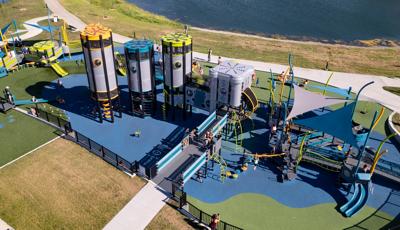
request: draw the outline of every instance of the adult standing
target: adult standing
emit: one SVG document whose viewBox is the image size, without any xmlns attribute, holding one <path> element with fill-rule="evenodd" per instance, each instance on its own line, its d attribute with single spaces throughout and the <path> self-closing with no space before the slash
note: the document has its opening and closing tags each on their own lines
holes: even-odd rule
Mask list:
<svg viewBox="0 0 400 230">
<path fill-rule="evenodd" d="M 208 54 L 208 62 L 211 62 L 212 49 L 210 48 L 209 47 Z"/>
</svg>

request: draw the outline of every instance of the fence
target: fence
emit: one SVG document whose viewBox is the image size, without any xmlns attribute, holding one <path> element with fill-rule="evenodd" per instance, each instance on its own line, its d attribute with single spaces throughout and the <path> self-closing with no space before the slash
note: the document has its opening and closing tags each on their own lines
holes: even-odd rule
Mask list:
<svg viewBox="0 0 400 230">
<path fill-rule="evenodd" d="M 207 225 L 211 222 L 212 216 L 209 214 L 201 210 L 189 202 L 187 202 L 187 211 L 194 217 L 199 220 L 199 222 L 203 223 L 203 224 Z M 232 225 L 221 220 L 218 224 L 217 227 L 218 230 L 241 230 L 243 229 L 233 225 Z"/>
<path fill-rule="evenodd" d="M 179 203 L 179 208 L 186 210 L 188 212 L 201 223 L 208 226 L 210 224 L 212 217 L 211 215 L 201 210 L 189 202 L 187 200 L 187 196 L 185 192 L 184 192 L 178 183 L 172 183 L 172 199 L 173 199 Z M 220 230 L 243 230 L 243 229 L 225 222 L 221 220 L 218 224 L 217 229 Z"/>
<path fill-rule="evenodd" d="M 103 146 L 80 133 L 72 129 L 70 122 L 58 116 L 52 114 L 37 107 L 36 108 L 36 116 L 40 119 L 52 124 L 57 127 L 65 133 L 65 138 L 76 143 L 85 148 L 99 157 L 110 164 L 121 170 L 131 174 L 136 173 L 138 169 L 138 164 L 137 160 L 132 163 L 126 160 L 110 150 Z"/>
<path fill-rule="evenodd" d="M 58 116 L 53 115 L 53 114 L 43 110 L 36 106 L 36 116 L 56 126 L 65 132 L 67 132 L 71 131 L 71 127 L 70 122 Z M 66 129 L 67 127 L 67 131 Z"/>
<path fill-rule="evenodd" d="M 76 143 L 85 148 L 94 154 L 115 167 L 130 174 L 136 173 L 138 169 L 138 164 L 137 160 L 132 163 L 126 160 L 110 150 L 80 133 L 71 129 L 67 134 L 65 138 Z"/>
</svg>

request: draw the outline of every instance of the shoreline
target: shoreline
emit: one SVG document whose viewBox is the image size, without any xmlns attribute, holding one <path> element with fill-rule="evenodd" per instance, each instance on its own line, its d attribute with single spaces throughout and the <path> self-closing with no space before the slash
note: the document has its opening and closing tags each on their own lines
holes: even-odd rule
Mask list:
<svg viewBox="0 0 400 230">
<path fill-rule="evenodd" d="M 288 43 L 299 44 L 320 45 L 341 47 L 358 48 L 375 48 L 373 49 L 380 48 L 384 49 L 387 48 L 394 48 L 400 49 L 400 41 L 389 40 L 385 39 L 381 39 L 375 38 L 377 39 L 363 40 L 355 40 L 350 42 L 340 41 L 330 41 L 323 39 L 322 40 L 309 38 L 304 37 L 303 39 L 294 39 L 290 37 L 286 37 L 282 35 L 261 35 L 241 32 L 237 32 L 207 28 L 198 27 L 189 25 L 189 29 L 205 32 L 212 33 L 228 35 L 259 39 L 263 40 Z M 393 45 L 375 45 L 382 42 L 387 42 Z M 365 45 L 370 42 L 375 42 L 374 45 Z M 184 24 L 178 21 L 178 23 Z M 143 10 L 145 9 L 139 8 Z"/>
</svg>

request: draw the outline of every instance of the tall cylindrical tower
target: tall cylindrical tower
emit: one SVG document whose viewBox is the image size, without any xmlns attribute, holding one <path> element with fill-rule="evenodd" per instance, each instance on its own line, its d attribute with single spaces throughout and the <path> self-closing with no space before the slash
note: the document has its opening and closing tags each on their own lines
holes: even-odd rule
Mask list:
<svg viewBox="0 0 400 230">
<path fill-rule="evenodd" d="M 99 24 L 89 24 L 81 34 L 80 36 L 83 49 L 84 56 L 90 91 L 92 97 L 97 103 L 98 114 L 101 122 L 104 118 L 114 121 L 114 114 L 113 109 L 117 107 L 121 116 L 121 113 L 119 103 L 119 94 L 117 76 L 115 66 L 113 41 L 112 40 L 112 33 L 110 29 Z M 118 106 L 115 105 L 118 100 Z"/>
<path fill-rule="evenodd" d="M 154 53 L 153 42 L 149 40 L 133 40 L 125 43 L 125 53 L 127 68 L 129 94 L 132 102 L 132 112 L 137 115 L 144 116 L 152 115 L 155 110 L 156 106 L 155 76 Z"/>
<path fill-rule="evenodd" d="M 186 109 L 185 89 L 188 77 L 191 77 L 192 71 L 192 37 L 189 35 L 181 33 L 174 33 L 162 37 L 162 55 L 163 61 L 164 83 L 164 91 L 165 105 L 172 110 L 173 118 L 175 115 L 175 111 L 176 107 L 182 107 L 184 116 L 185 116 L 187 107 Z"/>
</svg>

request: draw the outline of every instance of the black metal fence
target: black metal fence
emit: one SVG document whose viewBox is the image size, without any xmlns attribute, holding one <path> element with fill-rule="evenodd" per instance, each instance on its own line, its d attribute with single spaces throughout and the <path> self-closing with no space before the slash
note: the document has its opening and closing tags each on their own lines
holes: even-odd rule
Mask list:
<svg viewBox="0 0 400 230">
<path fill-rule="evenodd" d="M 48 112 L 37 107 L 35 108 L 31 108 L 35 110 L 30 112 L 34 113 L 31 115 L 35 115 L 40 118 L 56 126 L 65 132 L 67 132 L 71 130 L 71 126 L 69 121 L 66 120 L 61 117 Z M 65 130 L 65 128 L 68 128 L 68 130 Z"/>
<path fill-rule="evenodd" d="M 208 226 L 211 223 L 212 217 L 211 215 L 201 210 L 189 202 L 187 200 L 187 195 L 179 185 L 178 183 L 172 183 L 172 199 L 179 203 L 179 207 L 184 209 L 188 212 L 201 223 Z M 217 227 L 218 230 L 243 230 L 243 229 L 225 222 L 223 221 L 219 221 Z"/>
<path fill-rule="evenodd" d="M 73 141 L 104 160 L 118 169 L 126 172 L 130 174 L 136 173 L 138 169 L 138 164 L 137 160 L 132 163 L 123 158 L 117 154 L 96 142 L 92 140 L 84 135 L 74 130 L 70 129 L 65 136 L 67 140 Z"/>
<path fill-rule="evenodd" d="M 117 154 L 98 143 L 94 141 L 80 133 L 72 129 L 70 122 L 66 120 L 61 117 L 48 112 L 36 106 L 35 111 L 31 111 L 32 114 L 40 119 L 52 124 L 60 129 L 65 135 L 65 139 L 72 141 L 76 143 L 85 148 L 94 154 L 115 167 L 130 174 L 136 173 L 138 169 L 138 164 L 137 160 L 132 163 L 123 158 Z"/>
<path fill-rule="evenodd" d="M 201 210 L 189 202 L 187 202 L 187 210 L 188 212 L 202 223 L 206 225 L 209 225 L 212 219 L 212 216 L 209 214 Z M 217 227 L 218 230 L 241 230 L 243 229 L 233 225 L 232 225 L 223 221 L 219 221 Z"/>
</svg>

